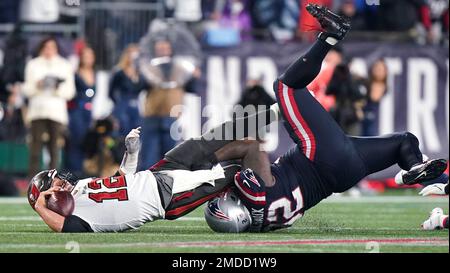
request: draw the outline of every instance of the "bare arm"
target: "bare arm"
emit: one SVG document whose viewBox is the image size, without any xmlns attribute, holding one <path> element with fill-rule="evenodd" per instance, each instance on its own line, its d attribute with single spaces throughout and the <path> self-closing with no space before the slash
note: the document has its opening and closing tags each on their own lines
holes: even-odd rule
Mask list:
<svg viewBox="0 0 450 273">
<path fill-rule="evenodd" d="M 250 168 L 256 173 L 263 179 L 266 186 L 269 187 L 273 186 L 275 182 L 272 175 L 270 165 L 270 161 L 267 153 L 261 148 L 261 143 L 255 140 L 250 140 L 241 140 L 232 142 L 215 152 L 215 154 L 219 162 L 222 161 L 241 159 L 242 161 L 243 168 Z"/>
<path fill-rule="evenodd" d="M 59 190 L 59 188 L 57 187 L 53 187 L 46 191 L 40 193 L 39 197 L 34 207 L 36 211 L 47 225 L 54 231 L 57 232 L 61 232 L 64 224 L 65 219 L 66 218 L 52 211 L 47 208 L 46 198 L 50 195 L 55 191 Z"/>
</svg>

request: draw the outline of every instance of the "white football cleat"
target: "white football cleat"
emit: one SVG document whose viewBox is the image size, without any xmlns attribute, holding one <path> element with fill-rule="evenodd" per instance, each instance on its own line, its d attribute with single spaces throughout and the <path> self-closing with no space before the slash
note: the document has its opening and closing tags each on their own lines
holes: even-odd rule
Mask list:
<svg viewBox="0 0 450 273">
<path fill-rule="evenodd" d="M 422 229 L 425 230 L 438 230 L 443 228 L 443 219 L 448 216 L 446 216 L 443 211 L 442 208 L 436 208 L 431 211 L 430 216 L 422 225 Z"/>
<path fill-rule="evenodd" d="M 444 172 L 447 167 L 447 161 L 444 159 L 432 159 L 434 160 L 429 160 L 417 165 L 413 167 L 408 171 L 402 170 L 396 174 L 395 178 L 395 182 L 399 185 L 412 185 L 432 180 L 437 178 Z"/>
</svg>

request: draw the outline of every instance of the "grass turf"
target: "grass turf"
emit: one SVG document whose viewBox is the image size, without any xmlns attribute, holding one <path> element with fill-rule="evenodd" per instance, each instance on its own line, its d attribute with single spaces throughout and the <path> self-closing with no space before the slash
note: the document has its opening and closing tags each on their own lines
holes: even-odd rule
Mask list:
<svg viewBox="0 0 450 273">
<path fill-rule="evenodd" d="M 285 252 L 407 252 L 449 252 L 448 243 L 449 238 L 448 231 L 422 231 L 419 225 L 427 218 L 429 211 L 438 206 L 448 212 L 448 198 L 431 198 L 386 196 L 388 197 L 332 198 L 326 200 L 310 210 L 290 228 L 269 233 L 249 234 L 218 234 L 210 230 L 203 219 L 203 208 L 198 209 L 181 220 L 171 221 L 158 221 L 146 224 L 138 230 L 121 233 L 97 234 L 58 234 L 51 232 L 23 199 L 0 199 L 0 252 L 68 252 L 72 251 L 89 252 L 192 252 L 201 253 L 224 252 L 228 253 Z"/>
</svg>

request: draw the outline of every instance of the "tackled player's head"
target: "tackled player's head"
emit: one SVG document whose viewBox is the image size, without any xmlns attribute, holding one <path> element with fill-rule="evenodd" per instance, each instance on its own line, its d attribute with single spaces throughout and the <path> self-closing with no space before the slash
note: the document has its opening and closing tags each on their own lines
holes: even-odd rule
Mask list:
<svg viewBox="0 0 450 273">
<path fill-rule="evenodd" d="M 248 168 L 236 173 L 234 179 L 234 186 L 228 191 L 209 202 L 205 209 L 205 216 L 207 223 L 211 229 L 217 232 L 228 232 L 233 233 L 262 231 L 263 226 L 264 214 L 264 210 L 266 203 L 265 185 L 263 180 L 251 169 Z"/>
<path fill-rule="evenodd" d="M 247 231 L 252 223 L 250 214 L 248 210 L 242 203 L 236 193 L 230 190 L 223 193 L 209 202 L 205 208 L 204 211 L 205 218 L 208 225 L 213 231 L 223 233 L 239 233 Z"/>
<path fill-rule="evenodd" d="M 27 196 L 29 203 L 33 208 L 41 192 L 46 191 L 53 187 L 60 187 L 64 191 L 72 191 L 72 190 L 78 181 L 77 177 L 71 173 L 67 171 L 61 171 L 59 172 L 55 169 L 49 170 L 42 171 L 37 174 L 32 178 L 28 187 Z"/>
</svg>

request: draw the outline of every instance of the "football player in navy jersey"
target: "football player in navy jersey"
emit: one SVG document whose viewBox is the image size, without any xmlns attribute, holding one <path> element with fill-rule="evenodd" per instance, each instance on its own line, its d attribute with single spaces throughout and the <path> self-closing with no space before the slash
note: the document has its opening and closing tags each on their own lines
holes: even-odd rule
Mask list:
<svg viewBox="0 0 450 273">
<path fill-rule="evenodd" d="M 228 215 L 231 220 L 217 219 L 217 202 L 209 202 L 215 210 L 208 214 L 208 206 L 205 211 L 207 223 L 216 231 L 232 230 L 232 232 L 261 232 L 290 226 L 309 209 L 332 194 L 347 191 L 368 175 L 385 169 L 396 164 L 403 170 L 396 177 L 396 183 L 409 185 L 428 181 L 440 177 L 448 165 L 445 159 L 423 161 L 418 139 L 409 132 L 397 133 L 376 137 L 355 137 L 347 135 L 305 87 L 318 75 L 323 60 L 331 48 L 344 38 L 350 27 L 350 23 L 345 19 L 320 6 L 309 4 L 306 10 L 318 20 L 323 29 L 315 43 L 306 54 L 297 59 L 273 84 L 278 104 L 271 108 L 278 108 L 285 127 L 296 146 L 279 158 L 273 164 L 269 164 L 267 155 L 262 151 L 247 154 L 245 148 L 250 142 L 243 143 L 239 141 L 229 144 L 217 152 L 224 158 L 248 158 L 243 164 L 243 170 L 235 175 L 235 190 L 241 202 L 248 211 L 237 215 Z M 245 213 L 250 213 L 251 225 L 240 229 L 222 227 L 215 229 L 218 225 L 236 226 Z M 222 201 L 233 202 L 233 198 L 229 198 L 225 193 Z M 229 213 L 228 211 L 220 211 L 221 215 Z M 226 202 L 218 202 L 225 207 Z"/>
</svg>

